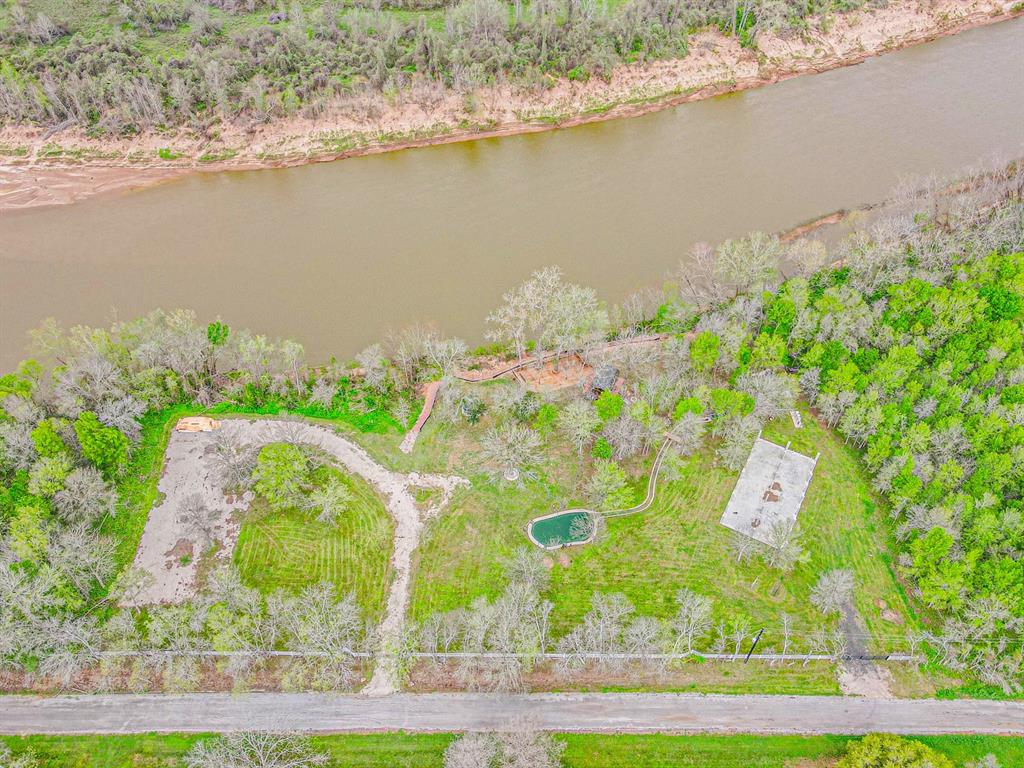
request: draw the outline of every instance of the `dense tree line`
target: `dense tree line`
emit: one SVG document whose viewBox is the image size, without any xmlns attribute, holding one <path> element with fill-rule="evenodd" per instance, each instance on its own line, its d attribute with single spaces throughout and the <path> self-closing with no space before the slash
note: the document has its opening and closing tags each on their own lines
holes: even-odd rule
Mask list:
<svg viewBox="0 0 1024 768">
<path fill-rule="evenodd" d="M 575 78 L 606 76 L 617 63 L 685 55 L 689 31 L 713 24 L 753 46 L 758 29 L 796 29 L 805 15 L 860 6 L 860 0 L 827 0 L 823 4 L 782 0 L 629 0 L 612 11 L 592 0 L 513 0 L 511 6 L 499 0 L 397 0 L 391 8 L 443 8 L 443 25 L 429 23 L 425 17 L 394 14 L 382 2 L 327 2 L 306 11 L 298 1 L 273 12 L 277 4 L 261 0 L 125 0 L 104 23 L 83 24 L 81 29 L 37 11 L 15 0 L 0 11 L 0 122 L 85 126 L 99 131 L 132 132 L 147 128 L 186 125 L 204 131 L 217 119 L 242 117 L 258 121 L 299 112 L 312 116 L 340 99 L 356 110 L 374 109 L 363 97 L 368 93 L 407 91 L 427 105 L 446 87 L 466 92 L 505 77 L 524 85 L 542 87 L 550 74 Z M 152 36 L 187 28 L 187 46 L 149 53 L 145 42 Z M 224 13 L 263 12 L 268 23 L 225 32 Z"/>
</svg>

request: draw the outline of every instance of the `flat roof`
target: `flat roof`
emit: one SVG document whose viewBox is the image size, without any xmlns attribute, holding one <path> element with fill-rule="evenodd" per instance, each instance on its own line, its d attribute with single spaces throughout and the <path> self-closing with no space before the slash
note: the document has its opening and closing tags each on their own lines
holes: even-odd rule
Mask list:
<svg viewBox="0 0 1024 768">
<path fill-rule="evenodd" d="M 771 529 L 780 522 L 796 520 L 816 465 L 817 458 L 811 458 L 774 443 L 758 437 L 737 482 L 720 522 L 724 526 L 768 545 Z"/>
</svg>

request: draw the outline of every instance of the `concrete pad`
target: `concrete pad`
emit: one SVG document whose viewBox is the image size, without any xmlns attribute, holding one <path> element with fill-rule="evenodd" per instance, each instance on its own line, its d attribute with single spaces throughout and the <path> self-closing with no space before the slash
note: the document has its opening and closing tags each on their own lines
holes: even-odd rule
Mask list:
<svg viewBox="0 0 1024 768">
<path fill-rule="evenodd" d="M 796 520 L 818 459 L 800 454 L 759 437 L 755 442 L 720 521 L 722 525 L 765 544 L 769 544 L 770 531 L 780 522 Z"/>
</svg>

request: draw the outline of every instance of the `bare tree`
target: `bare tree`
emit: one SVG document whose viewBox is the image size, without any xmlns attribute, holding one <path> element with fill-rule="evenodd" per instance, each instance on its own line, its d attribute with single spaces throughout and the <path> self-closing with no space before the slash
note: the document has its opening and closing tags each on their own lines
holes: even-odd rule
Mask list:
<svg viewBox="0 0 1024 768">
<path fill-rule="evenodd" d="M 32 753 L 28 752 L 15 756 L 6 744 L 0 742 L 0 765 L 4 768 L 36 768 L 39 764 Z M 445 768 L 448 768 L 447 763 Z"/>
<path fill-rule="evenodd" d="M 292 734 L 277 732 L 248 731 L 228 734 L 198 742 L 185 757 L 186 768 L 314 768 L 329 764 L 329 756 L 315 750 L 308 739 Z"/>
<path fill-rule="evenodd" d="M 0 423 L 0 465 L 6 464 L 16 470 L 27 470 L 31 468 L 38 456 L 31 434 L 34 427 L 33 423 L 14 420 Z M 4 401 L 22 400 L 9 395 Z"/>
<path fill-rule="evenodd" d="M 95 584 L 104 584 L 112 576 L 114 569 L 114 543 L 108 538 L 99 536 L 83 524 L 78 524 L 73 526 L 59 528 L 51 539 L 48 554 L 50 563 L 85 597 Z"/>
<path fill-rule="evenodd" d="M 823 615 L 827 615 L 840 612 L 845 604 L 852 600 L 854 588 L 854 581 L 853 572 L 848 569 L 834 569 L 821 574 L 811 593 L 811 601 Z"/>
<path fill-rule="evenodd" d="M 824 243 L 818 240 L 799 238 L 789 244 L 784 251 L 784 260 L 793 266 L 797 275 L 808 278 L 825 266 L 828 259 L 828 250 Z"/>
<path fill-rule="evenodd" d="M 313 490 L 308 497 L 309 508 L 315 513 L 318 521 L 331 525 L 336 524 L 339 516 L 348 509 L 354 498 L 352 493 L 343 481 L 332 477 L 323 487 Z"/>
<path fill-rule="evenodd" d="M 431 363 L 435 366 L 442 376 L 451 376 L 465 362 L 468 351 L 468 347 L 464 341 L 458 338 L 444 339 L 431 336 L 426 340 L 425 351 Z"/>
<path fill-rule="evenodd" d="M 800 541 L 801 534 L 798 522 L 794 520 L 780 520 L 773 525 L 768 535 L 768 546 L 761 549 L 761 554 L 767 565 L 786 573 L 790 572 L 805 554 Z"/>
<path fill-rule="evenodd" d="M 645 443 L 646 431 L 642 423 L 627 413 L 622 413 L 619 417 L 608 423 L 602 433 L 614 450 L 614 457 L 619 460 L 633 456 L 640 452 Z"/>
<path fill-rule="evenodd" d="M 217 510 L 210 508 L 200 493 L 191 493 L 184 497 L 178 507 L 178 521 L 197 538 L 197 549 L 202 552 L 213 542 L 219 520 L 219 515 Z"/>
<path fill-rule="evenodd" d="M 539 434 L 531 428 L 510 422 L 489 429 L 481 440 L 481 449 L 484 460 L 500 473 L 506 481 L 513 482 L 519 479 L 521 472 L 539 463 L 542 457 L 540 449 L 541 442 Z"/>
<path fill-rule="evenodd" d="M 676 596 L 677 610 L 671 621 L 671 627 L 675 634 L 675 640 L 674 653 L 681 653 L 684 647 L 688 654 L 694 650 L 694 644 L 705 636 L 711 628 L 711 619 L 712 605 L 711 600 L 688 589 L 681 589 Z"/>
<path fill-rule="evenodd" d="M 755 417 L 749 415 L 740 417 L 730 417 L 722 420 L 718 428 L 722 437 L 722 443 L 716 451 L 716 456 L 726 468 L 732 471 L 739 471 L 744 465 L 756 438 L 760 423 Z"/>
<path fill-rule="evenodd" d="M 705 430 L 705 423 L 702 416 L 688 411 L 682 415 L 671 428 L 670 433 L 673 443 L 679 453 L 685 456 L 690 456 L 702 446 Z"/>
<path fill-rule="evenodd" d="M 258 452 L 254 446 L 242 442 L 237 436 L 217 430 L 214 434 L 213 444 L 214 450 L 207 456 L 219 483 L 225 490 L 240 491 L 250 484 L 257 460 Z"/>
<path fill-rule="evenodd" d="M 387 359 L 383 356 L 383 350 L 378 343 L 366 348 L 356 356 L 356 360 L 363 371 L 363 384 L 373 391 L 380 393 L 386 391 L 390 382 Z"/>
<path fill-rule="evenodd" d="M 286 648 L 311 654 L 289 669 L 289 682 L 328 690 L 347 686 L 354 677 L 354 661 L 353 652 L 357 650 L 363 634 L 363 624 L 354 595 L 349 592 L 338 600 L 332 583 L 324 582 L 305 587 L 298 595 L 292 596 L 277 593 L 270 598 L 268 608 L 273 619 L 277 621 L 286 636 Z"/>
<path fill-rule="evenodd" d="M 589 655 L 596 655 L 598 664 L 615 665 L 612 654 L 624 653 L 624 634 L 629 619 L 635 609 L 628 599 L 620 593 L 606 594 L 597 593 L 593 596 L 592 608 L 584 617 L 581 623 L 560 640 L 558 647 L 560 652 L 568 656 L 559 660 L 559 667 L 564 672 L 585 666 Z"/>
<path fill-rule="evenodd" d="M 755 399 L 754 415 L 761 420 L 770 420 L 786 413 L 795 407 L 795 389 L 793 381 L 789 376 L 764 370 L 745 374 L 738 377 L 736 388 L 749 394 Z"/>
<path fill-rule="evenodd" d="M 601 423 L 593 404 L 581 399 L 572 401 L 561 410 L 558 415 L 558 426 L 565 434 L 567 438 L 576 448 L 580 456 L 593 439 L 594 434 Z"/>
<path fill-rule="evenodd" d="M 566 745 L 554 739 L 552 735 L 541 732 L 528 721 L 516 721 L 507 729 L 497 734 L 499 745 L 498 768 L 558 768 L 562 765 L 560 757 Z"/>
<path fill-rule="evenodd" d="M 312 386 L 308 400 L 308 404 L 318 406 L 324 409 L 330 409 L 337 391 L 337 384 L 327 379 L 319 378 Z"/>
<path fill-rule="evenodd" d="M 497 762 L 499 746 L 497 740 L 493 734 L 471 732 L 459 737 L 449 745 L 444 754 L 443 768 L 489 768 Z"/>
<path fill-rule="evenodd" d="M 730 284 L 739 292 L 766 289 L 777 279 L 782 252 L 778 238 L 761 232 L 756 232 L 744 238 L 724 241 L 715 251 L 715 273 L 720 281 Z"/>
<path fill-rule="evenodd" d="M 522 584 L 538 592 L 543 592 L 549 584 L 551 575 L 549 569 L 545 563 L 545 555 L 536 548 L 518 547 L 512 556 L 503 561 L 506 576 L 509 582 Z"/>
<path fill-rule="evenodd" d="M 538 731 L 528 722 L 512 723 L 506 730 L 495 733 L 467 733 L 450 744 L 444 755 L 443 768 L 558 768 L 561 764 L 560 756 L 565 747 L 563 743 L 556 741 L 551 735 Z"/>
<path fill-rule="evenodd" d="M 756 539 L 738 532 L 734 532 L 730 542 L 732 551 L 736 558 L 737 563 L 744 563 L 761 550 L 762 546 Z"/>
<path fill-rule="evenodd" d="M 836 658 L 844 655 L 846 651 L 846 638 L 841 629 L 830 629 L 823 627 L 818 627 L 811 633 L 809 640 L 811 653 L 824 654 Z"/>
<path fill-rule="evenodd" d="M 596 542 L 601 538 L 606 529 L 606 522 L 604 516 L 596 513 L 586 513 L 578 516 L 572 520 L 570 524 L 569 534 L 571 541 L 585 541 Z"/>
<path fill-rule="evenodd" d="M 54 495 L 53 504 L 58 514 L 65 522 L 92 525 L 108 515 L 112 516 L 116 513 L 117 495 L 113 488 L 104 479 L 99 471 L 92 467 L 82 467 L 71 472 L 65 479 L 63 488 Z"/>
<path fill-rule="evenodd" d="M 782 628 L 783 638 L 783 645 L 781 653 L 784 664 L 789 649 L 792 631 L 792 617 L 786 612 L 780 613 L 780 620 Z"/>
</svg>

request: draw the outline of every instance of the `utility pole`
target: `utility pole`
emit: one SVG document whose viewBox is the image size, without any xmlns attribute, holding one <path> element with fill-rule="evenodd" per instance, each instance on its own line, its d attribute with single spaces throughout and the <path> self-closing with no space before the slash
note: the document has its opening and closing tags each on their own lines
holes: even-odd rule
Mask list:
<svg viewBox="0 0 1024 768">
<path fill-rule="evenodd" d="M 763 626 L 758 632 L 756 636 L 748 653 L 745 658 L 744 663 L 747 663 L 749 660 L 764 631 Z"/>
</svg>

